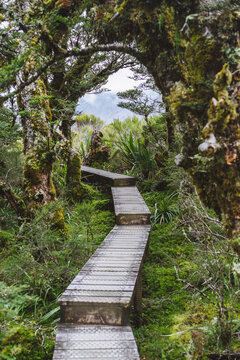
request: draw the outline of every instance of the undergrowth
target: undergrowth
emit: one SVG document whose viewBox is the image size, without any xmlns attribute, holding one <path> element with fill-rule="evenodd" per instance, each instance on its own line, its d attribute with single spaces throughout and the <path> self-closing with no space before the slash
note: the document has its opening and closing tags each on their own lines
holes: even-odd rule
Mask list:
<svg viewBox="0 0 240 360">
<path fill-rule="evenodd" d="M 10 219 L 14 215 L 8 205 L 3 203 L 1 218 L 4 230 L 0 231 L 1 250 L 0 255 L 0 318 L 1 322 L 0 333 L 0 359 L 35 360 L 47 360 L 52 358 L 55 336 L 55 330 L 56 324 L 59 320 L 59 307 L 56 300 L 69 284 L 114 225 L 114 217 L 109 210 L 110 200 L 95 191 L 92 199 L 70 207 L 67 203 L 63 203 L 68 233 L 63 235 L 52 228 L 49 218 L 55 209 L 56 204 L 50 204 L 39 211 L 31 222 L 26 222 L 19 226 L 16 219 L 10 225 Z"/>
<path fill-rule="evenodd" d="M 179 360 L 208 359 L 207 355 L 211 353 L 232 353 L 240 351 L 239 289 L 240 274 L 238 257 L 232 250 L 223 234 L 221 223 L 215 218 L 213 213 L 206 210 L 199 202 L 194 193 L 180 189 L 179 194 L 166 192 L 145 193 L 144 198 L 152 212 L 152 230 L 150 236 L 149 252 L 143 267 L 143 325 L 139 328 L 135 328 L 134 332 L 142 360 Z M 156 216 L 156 209 L 160 209 Z"/>
</svg>

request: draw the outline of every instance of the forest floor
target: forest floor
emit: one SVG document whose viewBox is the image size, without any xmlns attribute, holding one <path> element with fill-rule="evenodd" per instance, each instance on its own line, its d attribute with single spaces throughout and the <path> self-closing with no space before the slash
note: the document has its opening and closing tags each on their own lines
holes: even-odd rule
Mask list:
<svg viewBox="0 0 240 360">
<path fill-rule="evenodd" d="M 163 191 L 145 193 L 144 198 L 152 212 L 152 227 L 149 251 L 143 269 L 143 323 L 141 327 L 134 327 L 134 314 L 131 320 L 142 360 L 174 359 L 204 359 L 208 353 L 229 349 L 239 352 L 239 323 L 237 319 L 239 304 L 233 294 L 236 290 L 238 278 L 230 278 L 229 267 L 234 265 L 234 256 L 223 241 L 214 242 L 206 232 L 218 233 L 218 239 L 222 236 L 221 229 L 215 221 L 209 224 L 205 217 L 205 231 L 203 225 L 203 214 L 200 206 L 194 202 L 183 210 L 179 206 L 180 197 L 176 194 Z M 69 233 L 64 237 L 51 228 L 47 219 L 53 208 L 44 208 L 32 222 L 20 225 L 9 207 L 6 203 L 1 214 L 5 221 L 5 230 L 1 232 L 0 275 L 1 283 L 0 314 L 1 322 L 0 335 L 1 339 L 0 352 L 1 359 L 32 360 L 50 360 L 52 356 L 56 324 L 59 319 L 59 309 L 56 300 L 104 238 L 113 226 L 114 220 L 111 201 L 106 193 L 102 194 L 94 190 L 91 200 L 87 200 L 73 206 L 64 207 Z M 229 318 L 219 317 L 219 305 L 228 310 Z M 195 223 L 190 228 L 189 221 Z M 199 216 L 194 219 L 194 212 Z M 195 195 L 190 195 L 192 201 Z M 188 200 L 181 199 L 181 203 Z M 219 266 L 220 260 L 223 265 Z"/>
</svg>

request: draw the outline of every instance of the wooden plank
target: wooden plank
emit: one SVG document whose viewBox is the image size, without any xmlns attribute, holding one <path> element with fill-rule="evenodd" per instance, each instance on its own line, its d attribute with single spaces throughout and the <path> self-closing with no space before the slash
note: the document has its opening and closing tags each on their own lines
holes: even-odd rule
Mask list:
<svg viewBox="0 0 240 360">
<path fill-rule="evenodd" d="M 138 264 L 131 266 L 130 266 L 127 264 L 120 264 L 118 265 L 117 263 L 113 264 L 104 263 L 99 263 L 97 266 L 97 268 L 101 271 L 111 272 L 118 269 L 124 271 L 128 270 L 138 272 L 139 270 L 139 266 Z M 87 263 L 83 268 L 83 270 L 91 270 L 96 268 L 95 264 L 89 264 Z"/>
<path fill-rule="evenodd" d="M 141 292 L 140 275 L 143 259 L 148 243 L 150 228 L 150 212 L 139 192 L 135 185 L 135 179 L 125 175 L 117 174 L 87 167 L 82 167 L 82 172 L 92 180 L 102 181 L 111 185 L 117 224 L 108 235 L 93 255 L 61 296 L 59 300 L 61 311 L 61 322 L 66 324 L 60 324 L 57 330 L 56 345 L 53 360 L 63 360 L 80 359 L 93 360 L 99 359 L 124 360 L 139 360 L 136 344 L 131 330 L 128 324 L 130 311 L 133 301 L 138 304 L 137 310 L 141 309 Z"/>
<path fill-rule="evenodd" d="M 88 339 L 89 340 L 96 340 L 96 338 L 100 340 L 110 340 L 114 341 L 119 340 L 134 340 L 134 337 L 131 328 L 127 326 L 120 327 L 116 326 L 100 326 L 90 325 L 83 326 L 85 325 L 69 324 L 63 324 L 58 324 L 58 329 L 56 335 L 56 340 L 59 341 L 68 339 L 77 340 L 79 341 Z"/>
<path fill-rule="evenodd" d="M 100 306 L 100 305 L 103 306 L 111 304 L 119 306 L 125 305 L 127 307 L 129 303 L 129 298 L 130 298 L 129 294 L 124 294 L 119 293 L 118 296 L 115 293 L 113 297 L 109 294 L 106 294 L 106 296 L 96 296 L 98 295 L 93 296 L 88 294 L 84 294 L 82 291 L 81 294 L 77 295 L 71 295 L 71 296 L 63 294 L 61 297 L 61 306 L 65 306 L 70 304 L 76 308 L 79 307 L 79 308 L 84 305 L 83 304 L 88 306 L 90 310 L 93 306 L 95 309 L 96 305 L 96 304 Z M 84 323 L 81 319 L 77 319 L 75 315 L 77 314 L 73 314 L 73 315 L 77 320 L 74 322 L 79 323 Z M 111 320 L 111 325 L 113 322 L 113 320 Z M 126 297 L 122 296 L 126 295 Z M 91 323 L 94 324 L 94 322 Z"/>
<path fill-rule="evenodd" d="M 116 186 L 123 187 L 133 185 L 135 185 L 136 181 L 137 180 L 133 177 L 102 170 L 101 169 L 97 169 L 86 166 L 82 166 L 81 168 L 83 177 L 86 177 L 89 182 L 102 182 L 106 184 L 106 183 L 112 186 Z"/>
<path fill-rule="evenodd" d="M 99 349 L 103 350 L 110 349 L 114 349 L 118 348 L 121 349 L 133 347 L 131 346 L 134 345 L 135 341 L 133 340 L 118 341 L 108 340 L 107 347 L 104 340 L 95 339 L 95 341 L 90 341 L 92 342 L 86 341 L 79 344 L 79 341 L 70 340 L 68 341 L 59 341 L 56 345 L 56 350 L 67 350 L 70 348 L 74 350 L 94 350 Z"/>
<path fill-rule="evenodd" d="M 128 291 L 133 292 L 135 283 L 134 285 L 126 285 L 122 284 L 122 285 L 116 283 L 108 284 L 101 284 L 103 283 L 97 284 L 89 284 L 89 282 L 86 284 L 75 284 L 77 283 L 72 284 L 72 283 L 68 286 L 67 290 L 87 291 L 112 291 Z"/>
<path fill-rule="evenodd" d="M 90 303 L 93 302 L 93 303 L 98 302 L 98 303 L 102 302 L 103 304 L 106 300 L 104 299 L 110 299 L 111 297 L 113 303 L 121 303 L 121 298 L 125 299 L 124 300 L 123 302 L 128 304 L 131 300 L 133 291 L 127 291 L 121 290 L 120 288 L 116 290 L 107 289 L 109 290 L 94 290 L 92 289 L 88 291 L 86 289 L 82 290 L 78 289 L 73 290 L 69 290 L 69 289 L 65 291 L 63 297 L 65 296 L 69 301 L 69 302 L 73 303 L 72 299 L 75 299 L 75 302 L 81 301 L 76 299 L 88 298 Z"/>
<path fill-rule="evenodd" d="M 132 275 L 131 270 L 122 270 L 122 271 L 115 269 L 111 271 L 108 270 L 107 272 L 96 269 L 90 269 L 86 270 L 81 270 L 79 274 L 77 275 L 73 281 L 74 282 L 75 280 L 78 281 L 87 277 L 104 278 L 110 278 L 114 277 L 121 278 L 119 277 L 126 278 L 130 278 L 135 277 L 135 274 L 133 274 Z"/>
<path fill-rule="evenodd" d="M 94 350 L 65 350 L 64 352 L 61 350 L 56 350 L 54 354 L 53 360 L 104 360 L 135 360 L 139 359 L 137 352 L 130 349 L 112 349 L 102 350 L 98 349 Z"/>
<path fill-rule="evenodd" d="M 112 193 L 113 199 L 116 218 L 116 223 L 120 225 L 139 225 L 150 224 L 150 216 L 151 214 L 148 208 L 140 194 L 138 190 L 134 185 L 129 187 L 122 187 L 124 188 L 116 187 L 112 187 Z"/>
<path fill-rule="evenodd" d="M 115 293 L 113 297 L 96 297 L 88 296 L 84 297 L 83 295 L 79 296 L 71 297 L 67 297 L 65 305 L 62 304 L 60 314 L 61 318 L 61 322 L 66 323 L 84 324 L 107 325 L 119 325 L 117 326 L 129 325 L 129 317 L 130 311 L 129 300 L 129 296 L 125 298 L 121 295 L 118 298 Z"/>
<path fill-rule="evenodd" d="M 82 359 L 91 360 L 101 359 L 110 360 L 139 360 L 137 348 L 131 328 L 128 326 L 102 326 L 67 324 L 59 324 L 57 329 L 55 349 L 54 351 L 53 360 L 84 360 Z"/>
<path fill-rule="evenodd" d="M 150 214 L 139 214 L 135 213 L 137 214 L 116 214 L 116 223 L 121 225 L 122 224 L 134 225 L 137 224 L 149 224 L 150 222 Z"/>
<path fill-rule="evenodd" d="M 115 226 L 92 257 L 88 261 L 84 266 L 80 272 L 62 295 L 59 300 L 61 307 L 61 317 L 62 321 L 79 323 L 119 325 L 124 325 L 128 323 L 128 318 L 133 298 L 135 286 L 149 236 L 149 226 L 135 226 L 131 229 L 128 227 Z"/>
<path fill-rule="evenodd" d="M 141 257 L 143 253 L 143 250 L 135 249 L 123 249 L 125 250 L 117 249 L 113 249 L 104 247 L 102 248 L 98 248 L 96 252 L 94 253 L 93 257 L 98 256 L 106 257 L 110 257 L 112 258 L 117 257 L 122 258 L 122 257 L 126 258 L 134 256 Z"/>
<path fill-rule="evenodd" d="M 134 286 L 135 284 L 134 280 L 129 281 L 131 280 L 122 279 L 117 277 L 113 277 L 109 279 L 92 277 L 88 277 L 87 279 L 83 279 L 78 282 L 79 281 L 74 281 L 70 284 L 68 288 L 71 289 L 70 285 L 71 286 L 74 286 L 75 284 L 88 285 L 114 285 L 118 284 L 119 285 Z"/>
</svg>

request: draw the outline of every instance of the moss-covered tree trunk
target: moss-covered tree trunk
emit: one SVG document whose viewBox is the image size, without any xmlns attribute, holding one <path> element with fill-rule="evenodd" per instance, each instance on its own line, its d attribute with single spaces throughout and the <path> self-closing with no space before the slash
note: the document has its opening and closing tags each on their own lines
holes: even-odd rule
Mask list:
<svg viewBox="0 0 240 360">
<path fill-rule="evenodd" d="M 24 170 L 23 187 L 25 195 L 26 211 L 26 216 L 30 217 L 34 216 L 35 210 L 39 209 L 40 207 L 56 200 L 56 192 L 52 177 L 53 163 L 55 160 L 55 154 L 53 150 L 53 144 L 50 127 L 51 117 L 51 113 L 47 96 L 45 84 L 42 80 L 38 79 L 37 81 L 24 89 L 18 99 L 19 110 L 21 111 L 21 117 L 24 139 L 24 145 L 25 157 Z M 51 225 L 66 234 L 66 227 L 62 207 L 57 205 L 51 216 Z"/>
<path fill-rule="evenodd" d="M 18 99 L 19 109 L 21 112 L 21 119 L 24 137 L 24 148 L 25 156 L 23 185 L 26 198 L 27 206 L 29 214 L 30 212 L 41 204 L 46 204 L 56 199 L 56 193 L 52 178 L 52 166 L 55 158 L 52 148 L 52 142 L 50 128 L 50 122 L 51 114 L 49 106 L 49 102 L 46 96 L 46 89 L 43 80 L 38 80 L 24 89 Z"/>
<path fill-rule="evenodd" d="M 124 0 L 124 1 L 98 2 L 99 10 L 96 15 L 99 25 L 96 30 L 99 40 L 104 43 L 120 41 L 130 49 L 134 46 L 139 51 L 137 59 L 145 65 L 154 78 L 156 84 L 162 93 L 166 105 L 181 136 L 182 147 L 181 164 L 191 175 L 200 197 L 204 204 L 214 209 L 223 218 L 228 236 L 236 238 L 240 236 L 240 118 L 239 112 L 240 88 L 240 52 L 240 5 L 235 1 L 211 1 L 189 0 L 182 2 L 169 0 L 155 1 Z"/>
<path fill-rule="evenodd" d="M 74 91 L 74 85 L 72 89 L 72 94 L 69 95 L 69 86 L 71 86 L 71 78 L 69 85 L 67 80 L 64 76 L 65 68 L 64 63 L 60 60 L 61 66 L 56 72 L 52 72 L 54 77 L 50 87 L 50 91 L 53 97 L 50 103 L 53 109 L 52 116 L 53 114 L 53 122 L 58 121 L 59 114 L 61 114 L 61 119 L 60 128 L 62 135 L 62 146 L 60 150 L 60 155 L 64 162 L 66 163 L 67 167 L 66 181 L 67 193 L 69 199 L 76 201 L 82 200 L 85 195 L 86 190 L 81 182 L 81 161 L 80 154 L 73 148 L 72 139 L 72 132 L 73 118 L 75 111 L 75 107 L 78 99 L 81 95 L 78 91 Z M 78 77 L 80 75 L 81 69 L 79 69 Z M 58 76 L 60 72 L 63 76 Z"/>
<path fill-rule="evenodd" d="M 73 113 L 63 120 L 62 125 L 62 132 L 64 136 L 66 145 L 65 151 L 62 155 L 65 159 L 67 165 L 66 182 L 67 190 L 67 194 L 68 198 L 74 201 L 81 201 L 86 195 L 87 191 L 81 181 L 81 161 L 80 154 L 77 150 L 73 148 L 72 141 L 72 132 L 71 127 L 73 122 L 72 119 L 74 113 Z"/>
</svg>

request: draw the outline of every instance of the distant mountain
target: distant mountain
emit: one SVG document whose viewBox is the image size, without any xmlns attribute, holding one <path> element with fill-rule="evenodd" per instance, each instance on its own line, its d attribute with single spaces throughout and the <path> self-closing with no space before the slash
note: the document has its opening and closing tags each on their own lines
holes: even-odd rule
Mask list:
<svg viewBox="0 0 240 360">
<path fill-rule="evenodd" d="M 105 92 L 98 94 L 88 94 L 79 100 L 77 107 L 77 112 L 81 112 L 85 113 L 89 115 L 92 114 L 99 117 L 107 123 L 111 123 L 115 119 L 123 120 L 128 117 L 133 117 L 131 116 L 136 115 L 130 111 L 126 109 L 122 109 L 116 105 L 120 102 L 120 100 L 115 93 L 109 92 Z"/>
<path fill-rule="evenodd" d="M 132 117 L 135 115 L 141 117 L 126 109 L 122 109 L 116 105 L 121 101 L 115 93 L 111 92 L 104 92 L 99 94 L 88 94 L 79 100 L 77 107 L 77 112 L 81 112 L 90 115 L 92 114 L 99 117 L 107 123 L 111 123 L 115 119 L 123 120 L 128 117 Z M 159 98 L 159 95 L 152 91 L 148 91 L 149 95 L 154 98 Z"/>
</svg>

